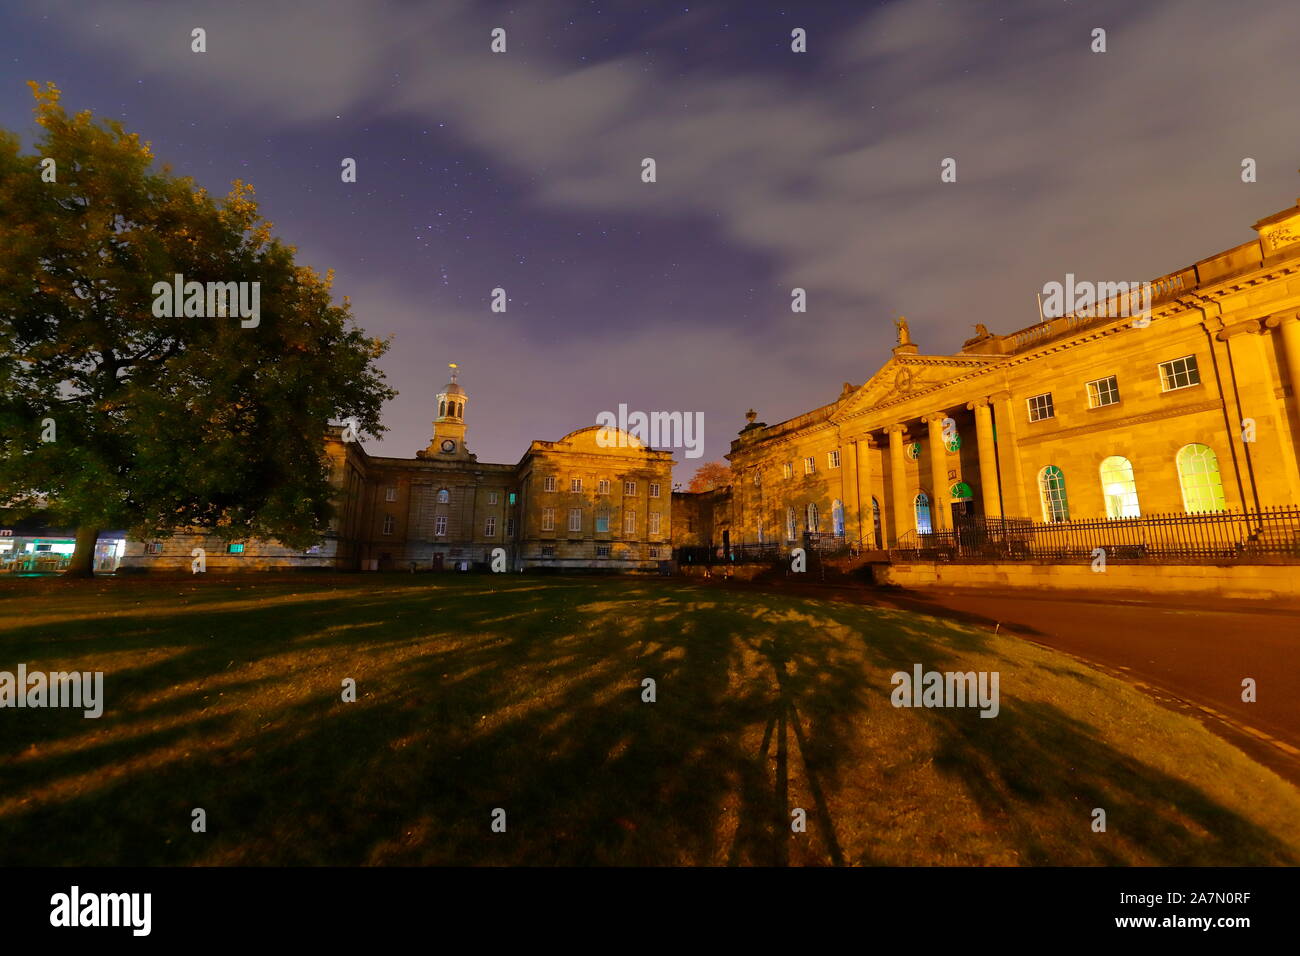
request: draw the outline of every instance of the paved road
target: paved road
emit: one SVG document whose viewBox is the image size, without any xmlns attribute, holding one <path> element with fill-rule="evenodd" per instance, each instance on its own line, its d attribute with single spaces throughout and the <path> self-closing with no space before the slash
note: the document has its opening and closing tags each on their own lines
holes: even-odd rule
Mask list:
<svg viewBox="0 0 1300 956">
<path fill-rule="evenodd" d="M 819 590 L 824 597 L 917 611 L 1009 632 L 1076 656 L 1139 684 L 1162 702 L 1194 714 L 1211 728 L 1287 778 L 1300 784 L 1300 606 L 1218 600 L 1140 599 L 1083 593 L 937 589 L 913 591 L 807 585 L 810 592 Z M 1253 677 L 1257 685 L 1257 703 L 1242 702 L 1242 678 Z"/>
</svg>

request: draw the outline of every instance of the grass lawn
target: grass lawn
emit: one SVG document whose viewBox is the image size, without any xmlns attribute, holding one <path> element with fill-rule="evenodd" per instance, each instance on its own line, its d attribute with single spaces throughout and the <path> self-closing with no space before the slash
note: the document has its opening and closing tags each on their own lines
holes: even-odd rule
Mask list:
<svg viewBox="0 0 1300 956">
<path fill-rule="evenodd" d="M 1300 792 L 1188 718 L 1159 707 L 1133 688 L 1054 652 L 982 630 L 898 611 L 693 584 L 682 580 L 433 575 L 96 580 L 85 584 L 21 578 L 0 583 L 0 670 L 103 670 L 106 707 L 97 721 L 67 710 L 0 709 L 0 864 L 1295 864 L 1300 862 Z M 976 709 L 895 709 L 889 675 L 916 663 L 927 669 L 1000 672 L 1000 715 L 985 720 Z M 191 810 L 206 810 L 207 833 L 191 832 Z M 807 812 L 807 833 L 790 832 L 795 807 Z M 342 702 L 341 682 L 356 679 L 358 701 Z M 507 832 L 491 832 L 491 813 L 506 809 Z M 641 701 L 645 677 L 657 681 L 657 702 Z M 1107 811 L 1106 833 L 1091 830 L 1096 807 Z"/>
</svg>

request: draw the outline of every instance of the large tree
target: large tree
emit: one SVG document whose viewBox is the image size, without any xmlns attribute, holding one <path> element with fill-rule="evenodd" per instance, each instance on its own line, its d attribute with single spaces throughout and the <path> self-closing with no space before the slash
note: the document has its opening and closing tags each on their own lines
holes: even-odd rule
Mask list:
<svg viewBox="0 0 1300 956">
<path fill-rule="evenodd" d="M 90 574 L 97 531 L 117 527 L 140 537 L 193 527 L 229 538 L 257 535 L 300 548 L 320 539 L 332 512 L 323 438 L 329 421 L 354 417 L 362 434 L 379 435 L 381 405 L 394 395 L 376 366 L 388 343 L 368 337 L 351 320 L 349 301 L 332 302 L 331 279 L 294 262 L 294 249 L 273 237 L 258 213 L 251 187 L 239 181 L 221 202 L 154 161 L 149 145 L 114 121 L 96 121 L 88 112 L 66 115 L 56 87 L 32 84 L 41 134 L 31 155 L 22 154 L 18 135 L 0 129 L 0 503 L 13 517 L 37 513 L 78 529 L 72 574 Z M 156 317 L 154 285 L 178 274 L 187 282 L 260 282 L 260 316 L 256 326 L 234 315 Z"/>
</svg>

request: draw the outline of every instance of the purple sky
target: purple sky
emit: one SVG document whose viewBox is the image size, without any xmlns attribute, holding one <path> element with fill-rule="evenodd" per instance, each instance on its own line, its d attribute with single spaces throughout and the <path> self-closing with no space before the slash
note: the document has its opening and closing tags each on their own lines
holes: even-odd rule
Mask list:
<svg viewBox="0 0 1300 956">
<path fill-rule="evenodd" d="M 1300 196 L 1294 51 L 1300 16 L 1294 1 L 1160 3 L 712 2 L 705 5 L 608 2 L 213 2 L 32 2 L 26 11 L 0 10 L 0 126 L 32 133 L 30 79 L 57 83 L 69 108 L 118 118 L 152 144 L 157 157 L 221 195 L 237 177 L 254 183 L 263 213 L 308 266 L 336 269 L 336 288 L 367 332 L 396 339 L 382 366 L 400 394 L 385 412 L 390 432 L 367 450 L 406 457 L 429 442 L 433 396 L 455 360 L 470 396 L 468 446 L 484 461 L 515 462 L 533 438 L 556 440 L 608 408 L 703 412 L 706 457 L 678 465 L 678 480 L 725 452 L 751 404 L 770 423 L 834 400 L 845 380 L 861 385 L 890 354 L 893 316 L 906 314 L 922 353 L 955 351 L 979 321 L 1002 333 L 1036 322 L 1035 291 L 1067 274 L 1114 281 L 1150 279 L 1253 237 L 1250 225 Z M 507 314 L 489 311 L 490 291 L 500 285 L 510 294 Z M 808 290 L 808 313 L 790 312 L 790 289 Z M 358 160 L 358 183 L 340 182 L 341 158 Z M 506 28 L 508 52 L 491 54 L 489 31 Z M 190 30 L 206 28 L 208 53 L 190 52 Z M 792 28 L 806 29 L 809 53 L 790 52 Z M 939 182 L 944 157 L 957 159 L 957 184 Z M 1258 161 L 1258 183 L 1241 183 L 1242 158 Z M 640 182 L 644 156 L 657 160 L 658 183 Z M 1107 53 L 1091 53 L 1093 27 L 1107 29 Z"/>
</svg>

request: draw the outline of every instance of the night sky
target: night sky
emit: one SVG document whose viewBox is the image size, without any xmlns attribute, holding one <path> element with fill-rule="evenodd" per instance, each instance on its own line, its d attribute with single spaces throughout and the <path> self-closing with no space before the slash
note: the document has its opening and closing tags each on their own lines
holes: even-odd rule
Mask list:
<svg viewBox="0 0 1300 956">
<path fill-rule="evenodd" d="M 905 313 L 922 353 L 956 352 L 977 321 L 1002 334 L 1037 322 L 1035 291 L 1067 274 L 1107 281 L 1151 279 L 1254 237 L 1252 222 L 1294 203 L 1300 190 L 1295 53 L 1300 11 L 1293 0 L 1265 3 L 856 2 L 659 4 L 604 2 L 153 2 L 0 4 L 0 125 L 33 137 L 29 80 L 55 82 L 67 109 L 117 118 L 151 144 L 158 159 L 222 196 L 236 177 L 254 184 L 263 214 L 307 266 L 336 269 L 335 290 L 370 334 L 396 337 L 381 365 L 400 394 L 384 414 L 390 431 L 368 451 L 407 457 L 430 440 L 433 397 L 455 360 L 470 396 L 468 445 L 483 461 L 516 462 L 532 438 L 555 440 L 625 402 L 631 409 L 704 412 L 705 458 L 678 465 L 679 480 L 725 452 L 751 405 L 771 424 L 836 399 L 845 380 L 860 385 L 890 356 L 893 317 Z M 510 295 L 507 314 L 489 311 L 490 291 L 500 285 Z M 808 290 L 808 313 L 790 312 L 790 289 Z M 659 182 L 641 183 L 641 159 L 655 157 Z M 507 30 L 507 53 L 489 52 L 492 28 Z M 340 182 L 342 158 L 358 160 L 357 183 Z M 790 31 L 807 30 L 808 53 L 791 53 Z M 1258 183 L 1241 182 L 1242 158 L 1258 161 Z M 191 53 L 191 29 L 207 30 L 207 53 Z M 940 182 L 940 162 L 957 159 L 957 183 Z M 1091 52 L 1093 27 L 1107 29 L 1107 53 Z"/>
</svg>

